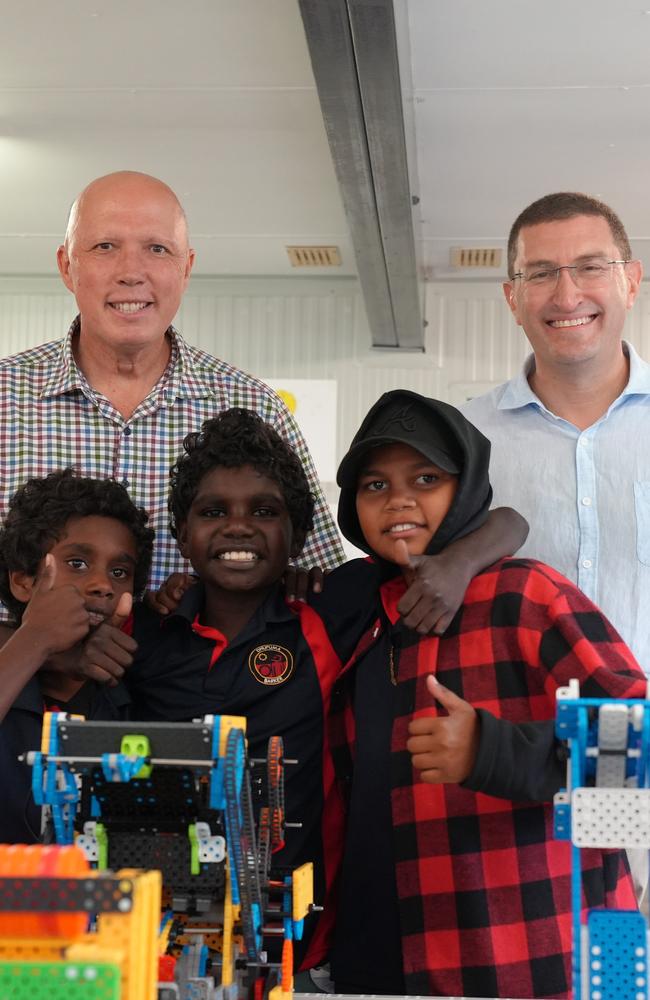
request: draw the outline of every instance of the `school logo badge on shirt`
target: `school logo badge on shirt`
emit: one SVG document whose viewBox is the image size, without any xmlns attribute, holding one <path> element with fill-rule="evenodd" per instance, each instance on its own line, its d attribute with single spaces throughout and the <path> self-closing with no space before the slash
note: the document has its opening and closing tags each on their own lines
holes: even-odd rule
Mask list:
<svg viewBox="0 0 650 1000">
<path fill-rule="evenodd" d="M 257 647 L 250 653 L 248 662 L 250 671 L 258 682 L 267 686 L 273 686 L 281 684 L 287 681 L 294 672 L 294 659 L 292 653 L 285 648 L 275 644 L 265 644 Z"/>
</svg>

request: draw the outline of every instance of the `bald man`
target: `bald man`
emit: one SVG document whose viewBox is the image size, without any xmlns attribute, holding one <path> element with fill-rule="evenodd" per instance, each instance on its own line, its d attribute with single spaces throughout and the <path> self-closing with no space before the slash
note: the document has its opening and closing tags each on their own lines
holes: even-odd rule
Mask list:
<svg viewBox="0 0 650 1000">
<path fill-rule="evenodd" d="M 314 526 L 301 558 L 304 564 L 333 567 L 343 559 L 339 538 L 321 489 L 306 443 L 288 410 L 274 392 L 257 379 L 204 352 L 189 346 L 171 325 L 189 281 L 195 255 L 189 244 L 185 214 L 173 191 L 159 179 L 126 170 L 97 179 L 87 186 L 72 206 L 64 244 L 58 249 L 57 261 L 64 284 L 76 297 L 79 313 L 65 337 L 0 361 L 0 518 L 4 517 L 10 497 L 27 478 L 72 465 L 86 475 L 116 478 L 128 488 L 134 500 L 150 513 L 156 544 L 150 587 L 155 588 L 172 572 L 186 569 L 167 526 L 168 469 L 179 454 L 185 434 L 198 430 L 204 420 L 234 405 L 255 410 L 287 440 L 300 456 L 316 499 Z"/>
</svg>

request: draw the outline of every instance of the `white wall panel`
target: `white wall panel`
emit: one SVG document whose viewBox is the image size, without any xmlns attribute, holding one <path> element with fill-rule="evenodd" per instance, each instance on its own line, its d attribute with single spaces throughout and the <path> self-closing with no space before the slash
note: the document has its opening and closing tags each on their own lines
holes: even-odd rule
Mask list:
<svg viewBox="0 0 650 1000">
<path fill-rule="evenodd" d="M 192 282 L 175 323 L 189 342 L 263 378 L 334 378 L 338 384 L 338 452 L 341 456 L 363 415 L 382 392 L 399 386 L 455 402 L 512 376 L 528 352 L 527 341 L 512 319 L 496 283 L 448 282 L 427 287 L 426 354 L 372 350 L 361 297 L 356 279 L 196 279 Z M 8 355 L 62 336 L 75 313 L 74 302 L 55 278 L 6 278 L 0 278 L 0 355 Z M 625 333 L 645 358 L 650 358 L 650 288 L 644 285 Z"/>
</svg>

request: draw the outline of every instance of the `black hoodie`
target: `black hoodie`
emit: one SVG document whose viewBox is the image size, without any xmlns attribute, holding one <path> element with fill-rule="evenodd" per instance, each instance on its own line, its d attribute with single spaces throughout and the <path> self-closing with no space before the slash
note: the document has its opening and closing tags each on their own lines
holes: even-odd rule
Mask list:
<svg viewBox="0 0 650 1000">
<path fill-rule="evenodd" d="M 453 406 L 408 390 L 398 389 L 383 394 L 364 419 L 339 467 L 336 480 L 342 488 L 338 507 L 338 522 L 343 534 L 352 544 L 374 556 L 363 535 L 356 512 L 356 484 L 363 457 L 373 448 L 393 442 L 408 444 L 448 471 L 459 473 L 459 483 L 452 505 L 426 550 L 429 555 L 436 554 L 452 542 L 481 526 L 486 520 L 492 497 L 488 473 L 491 443 Z M 395 567 L 383 561 L 382 575 L 394 575 Z"/>
</svg>

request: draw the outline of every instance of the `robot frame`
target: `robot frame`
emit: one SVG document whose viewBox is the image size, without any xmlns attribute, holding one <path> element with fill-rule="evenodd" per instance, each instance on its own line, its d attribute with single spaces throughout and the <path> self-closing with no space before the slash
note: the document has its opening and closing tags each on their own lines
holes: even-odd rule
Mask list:
<svg viewBox="0 0 650 1000">
<path fill-rule="evenodd" d="M 40 1000 L 33 990 L 36 978 L 48 983 L 47 998 L 59 997 L 54 983 L 65 982 L 66 1000 L 84 996 L 105 1000 L 227 1000 L 244 995 L 260 1000 L 275 980 L 274 996 L 291 996 L 293 969 L 293 942 L 302 937 L 304 917 L 314 909 L 312 865 L 271 871 L 272 856 L 284 843 L 283 744 L 277 736 L 270 740 L 266 760 L 248 760 L 244 717 L 212 715 L 190 723 L 98 722 L 50 712 L 44 718 L 41 750 L 28 753 L 35 801 L 49 812 L 57 847 L 4 847 L 0 849 L 0 995 L 17 1000 Z M 264 943 L 271 938 L 282 941 L 281 956 L 272 962 Z M 255 823 L 251 775 L 263 773 L 254 783 L 261 806 Z M 100 981 L 109 985 L 98 993 Z"/>
<path fill-rule="evenodd" d="M 650 700 L 581 698 L 577 680 L 557 690 L 556 735 L 568 743 L 567 787 L 556 794 L 554 800 L 554 833 L 557 838 L 571 841 L 572 860 L 573 966 L 573 1000 L 649 1000 L 648 954 L 650 945 L 648 922 L 640 910 L 593 909 L 583 914 L 581 891 L 581 849 L 586 848 L 617 848 L 650 849 Z"/>
</svg>

